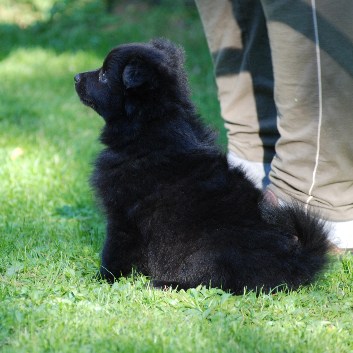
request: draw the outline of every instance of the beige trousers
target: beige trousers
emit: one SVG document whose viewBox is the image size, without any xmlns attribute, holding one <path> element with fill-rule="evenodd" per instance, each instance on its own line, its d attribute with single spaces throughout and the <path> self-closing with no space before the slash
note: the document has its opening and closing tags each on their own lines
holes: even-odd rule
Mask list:
<svg viewBox="0 0 353 353">
<path fill-rule="evenodd" d="M 213 60 L 222 114 L 228 133 L 228 149 L 244 160 L 266 163 L 272 161 L 269 188 L 283 200 L 293 198 L 317 210 L 325 217 L 333 221 L 353 221 L 353 0 L 334 1 L 330 0 L 196 0 Z"/>
</svg>

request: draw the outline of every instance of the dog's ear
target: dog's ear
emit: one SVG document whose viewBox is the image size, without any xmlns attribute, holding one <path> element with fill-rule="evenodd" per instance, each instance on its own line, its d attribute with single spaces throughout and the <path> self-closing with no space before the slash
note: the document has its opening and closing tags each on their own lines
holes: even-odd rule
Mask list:
<svg viewBox="0 0 353 353">
<path fill-rule="evenodd" d="M 152 81 L 153 75 L 153 70 L 145 63 L 139 60 L 134 60 L 127 64 L 124 70 L 122 75 L 124 86 L 128 89 L 134 88 L 138 88 L 146 84 L 151 83 L 152 85 L 153 79 Z"/>
</svg>

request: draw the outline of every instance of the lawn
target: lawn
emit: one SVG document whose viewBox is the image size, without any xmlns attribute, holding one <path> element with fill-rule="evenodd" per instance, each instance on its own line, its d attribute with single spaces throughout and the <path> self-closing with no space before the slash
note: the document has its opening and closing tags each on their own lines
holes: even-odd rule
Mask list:
<svg viewBox="0 0 353 353">
<path fill-rule="evenodd" d="M 186 63 L 195 103 L 201 115 L 220 132 L 220 144 L 225 145 L 225 134 L 220 117 L 210 57 L 196 10 L 188 1 L 115 1 L 109 13 L 103 0 L 0 0 L 0 310 L 0 353 L 82 352 L 103 353 L 110 352 L 232 352 L 318 352 L 353 352 L 353 255 L 333 256 L 329 267 L 315 283 L 296 292 L 257 295 L 245 291 L 243 296 L 233 296 L 218 289 L 201 287 L 185 291 L 162 291 L 151 289 L 147 278 L 135 273 L 128 278 L 122 278 L 112 286 L 95 280 L 104 233 L 104 221 L 95 203 L 88 182 L 93 160 L 100 147 L 97 138 L 103 123 L 98 116 L 80 103 L 74 91 L 73 76 L 78 72 L 97 68 L 110 48 L 120 43 L 148 40 L 157 36 L 167 37 L 183 45 L 187 54 Z"/>
</svg>

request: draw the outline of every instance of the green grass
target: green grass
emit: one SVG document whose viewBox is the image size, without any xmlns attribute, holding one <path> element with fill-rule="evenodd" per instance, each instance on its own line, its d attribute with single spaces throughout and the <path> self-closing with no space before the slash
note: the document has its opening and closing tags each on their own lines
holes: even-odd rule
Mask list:
<svg viewBox="0 0 353 353">
<path fill-rule="evenodd" d="M 109 49 L 119 43 L 148 40 L 156 36 L 165 36 L 185 46 L 193 98 L 202 116 L 221 131 L 220 142 L 225 144 L 225 136 L 220 117 L 210 58 L 196 9 L 164 1 L 157 6 L 144 1 L 116 2 L 115 11 L 106 13 L 101 1 L 76 0 L 54 1 L 24 0 L 20 1 L 0 0 L 0 237 L 0 352 L 94 352 L 308 352 L 353 352 L 352 336 L 353 308 L 353 256 L 334 258 L 329 268 L 314 285 L 290 293 L 232 296 L 218 289 L 199 288 L 186 291 L 160 291 L 149 288 L 148 279 L 137 274 L 122 279 L 112 286 L 97 282 L 94 277 L 99 265 L 99 254 L 104 236 L 104 221 L 96 207 L 88 182 L 92 161 L 100 147 L 96 139 L 104 122 L 79 102 L 73 88 L 74 73 L 98 67 Z"/>
</svg>

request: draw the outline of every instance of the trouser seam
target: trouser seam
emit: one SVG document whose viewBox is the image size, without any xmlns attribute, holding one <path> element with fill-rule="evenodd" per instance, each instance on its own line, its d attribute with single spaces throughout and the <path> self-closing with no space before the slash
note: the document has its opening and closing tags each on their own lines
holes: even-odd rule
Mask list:
<svg viewBox="0 0 353 353">
<path fill-rule="evenodd" d="M 312 178 L 312 182 L 309 189 L 308 193 L 308 197 L 306 201 L 306 207 L 308 207 L 310 203 L 313 198 L 313 190 L 316 183 L 317 173 L 318 167 L 319 165 L 321 137 L 321 131 L 323 116 L 322 88 L 321 71 L 320 43 L 319 38 L 318 24 L 316 10 L 316 0 L 311 0 L 312 12 L 312 17 L 313 21 L 315 42 L 316 56 L 317 65 L 318 85 L 318 94 L 319 112 L 318 110 L 319 116 L 318 122 L 317 141 L 317 149 L 315 159 L 315 165 L 313 171 Z"/>
</svg>

